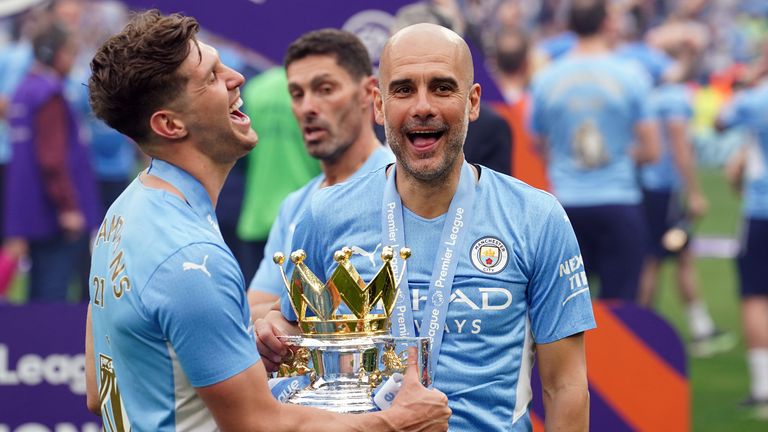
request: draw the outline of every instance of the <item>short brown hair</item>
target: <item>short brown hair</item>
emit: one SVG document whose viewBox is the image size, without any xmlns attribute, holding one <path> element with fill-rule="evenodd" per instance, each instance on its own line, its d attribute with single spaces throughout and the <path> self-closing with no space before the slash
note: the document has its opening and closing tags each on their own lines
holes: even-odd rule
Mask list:
<svg viewBox="0 0 768 432">
<path fill-rule="evenodd" d="M 348 72 L 351 77 L 358 80 L 373 74 L 370 56 L 365 46 L 357 36 L 350 32 L 336 29 L 327 28 L 310 32 L 303 35 L 292 43 L 288 49 L 284 61 L 284 66 L 286 70 L 291 63 L 313 55 L 322 55 L 335 56 L 337 64 Z"/>
<path fill-rule="evenodd" d="M 149 119 L 155 111 L 176 98 L 186 86 L 188 78 L 179 74 L 178 69 L 190 52 L 189 40 L 193 40 L 200 27 L 194 18 L 175 14 L 165 16 L 155 9 L 134 16 L 122 32 L 109 38 L 97 51 L 91 63 L 92 76 L 89 80 L 89 100 L 95 115 L 120 132 L 130 137 L 138 143 L 144 142 L 150 135 Z"/>
</svg>

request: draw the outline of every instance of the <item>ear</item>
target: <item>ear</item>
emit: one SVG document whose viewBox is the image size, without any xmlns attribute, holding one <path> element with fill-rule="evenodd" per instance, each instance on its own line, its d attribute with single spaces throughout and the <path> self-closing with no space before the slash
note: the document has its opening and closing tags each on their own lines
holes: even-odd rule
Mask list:
<svg viewBox="0 0 768 432">
<path fill-rule="evenodd" d="M 368 76 L 370 77 L 363 78 L 361 82 L 361 86 L 362 90 L 361 95 L 361 104 L 364 110 L 369 107 L 373 101 L 373 94 L 374 90 L 378 85 L 378 80 L 373 76 Z"/>
<path fill-rule="evenodd" d="M 479 116 L 480 106 L 481 88 L 478 83 L 474 83 L 470 89 L 469 94 L 468 100 L 469 104 L 469 121 L 471 122 L 476 120 Z"/>
<path fill-rule="evenodd" d="M 154 133 L 161 137 L 166 139 L 175 140 L 184 138 L 188 135 L 188 131 L 185 125 L 178 115 L 172 111 L 166 110 L 162 110 L 154 112 L 150 119 L 150 126 Z"/>
<path fill-rule="evenodd" d="M 380 90 L 378 86 L 373 87 L 373 96 L 374 116 L 376 123 L 383 126 L 385 122 L 385 119 L 383 111 L 383 98 Z"/>
</svg>

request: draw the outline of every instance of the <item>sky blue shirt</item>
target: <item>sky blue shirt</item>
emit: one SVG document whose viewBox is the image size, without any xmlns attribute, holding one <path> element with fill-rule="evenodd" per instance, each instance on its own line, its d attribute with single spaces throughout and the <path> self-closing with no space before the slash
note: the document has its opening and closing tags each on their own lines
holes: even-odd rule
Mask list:
<svg viewBox="0 0 768 432">
<path fill-rule="evenodd" d="M 248 288 L 279 296 L 286 290 L 278 266 L 271 260 L 275 252 L 283 252 L 287 258 L 291 252 L 291 245 L 293 234 L 300 217 L 310 202 L 310 197 L 318 190 L 325 177 L 320 174 L 303 187 L 287 196 L 281 204 L 276 219 L 271 228 L 264 252 L 264 257 L 249 287 Z M 385 165 L 394 162 L 394 156 L 388 148 L 382 146 L 369 156 L 365 163 L 349 178 L 355 178 L 368 173 Z M 285 266 L 286 274 L 290 275 L 294 265 L 287 260 Z"/>
<path fill-rule="evenodd" d="M 650 190 L 661 191 L 678 190 L 681 186 L 680 175 L 672 153 L 668 127 L 671 122 L 683 122 L 687 124 L 692 117 L 693 113 L 690 91 L 684 85 L 676 84 L 666 84 L 654 89 L 650 95 L 650 99 L 653 113 L 659 124 L 661 143 L 661 154 L 658 161 L 651 164 L 643 165 L 641 169 L 641 181 L 644 188 Z"/>
<path fill-rule="evenodd" d="M 548 172 L 554 193 L 564 206 L 590 206 L 616 204 L 638 204 L 641 196 L 636 179 L 635 164 L 630 155 L 630 148 L 635 140 L 634 130 L 636 125 L 651 118 L 651 111 L 647 99 L 651 89 L 648 77 L 635 66 L 626 64 L 616 56 L 607 54 L 593 56 L 569 55 L 557 61 L 536 76 L 532 88 L 531 131 L 545 139 L 549 149 Z"/>
<path fill-rule="evenodd" d="M 745 179 L 743 210 L 746 217 L 760 219 L 768 219 L 768 166 L 766 162 L 768 158 L 768 80 L 762 82 L 758 87 L 741 92 L 722 112 L 719 120 L 726 126 L 741 126 L 747 128 L 755 140 L 749 144 Z"/>
<path fill-rule="evenodd" d="M 102 402 L 102 416 L 104 424 L 120 422 L 138 431 L 212 430 L 216 428 L 213 418 L 194 389 L 223 381 L 243 371 L 258 361 L 243 278 L 235 259 L 221 237 L 212 204 L 202 184 L 184 171 L 162 161 L 154 160 L 149 172 L 161 177 L 182 192 L 186 201 L 166 191 L 145 187 L 137 177 L 110 208 L 96 238 L 92 259 L 90 292 L 97 377 L 101 394 L 108 395 Z M 123 418 L 115 418 L 119 405 L 123 406 Z"/>
<path fill-rule="evenodd" d="M 534 343 L 549 343 L 595 326 L 589 292 L 577 242 L 564 210 L 553 196 L 505 175 L 482 167 L 473 208 L 473 224 L 466 233 L 465 244 L 456 246 L 459 259 L 454 280 L 434 386 L 447 394 L 453 412 L 449 426 L 452 431 L 491 431 L 531 430 L 528 408 L 531 397 L 530 378 Z M 294 235 L 293 249 L 303 248 L 308 255 L 304 263 L 322 279 L 327 280 L 335 267 L 333 252 L 347 246 L 364 253 L 352 254 L 351 261 L 365 281 L 370 281 L 381 265 L 382 223 L 382 202 L 386 176 L 384 167 L 356 180 L 324 189 L 315 194 Z M 413 250 L 407 265 L 411 301 L 416 325 L 421 321 L 445 215 L 428 220 L 404 210 L 405 244 Z M 483 245 L 499 245 L 497 259 L 486 265 L 477 253 Z M 288 319 L 296 320 L 284 294 L 281 308 Z"/>
</svg>

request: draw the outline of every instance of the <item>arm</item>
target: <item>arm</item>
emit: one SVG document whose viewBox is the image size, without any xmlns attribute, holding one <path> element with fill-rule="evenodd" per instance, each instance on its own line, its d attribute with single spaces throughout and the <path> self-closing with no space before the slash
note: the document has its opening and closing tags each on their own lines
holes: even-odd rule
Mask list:
<svg viewBox="0 0 768 432">
<path fill-rule="evenodd" d="M 250 288 L 247 293 L 252 318 L 255 320 L 266 317 L 266 316 L 272 309 L 274 304 L 279 301 L 279 297 L 270 293 L 265 292 Z"/>
<path fill-rule="evenodd" d="M 67 139 L 68 135 L 66 103 L 62 97 L 58 96 L 47 102 L 40 110 L 35 120 L 36 136 L 34 143 L 38 160 L 40 165 L 46 191 L 58 213 L 59 223 L 63 230 L 70 233 L 77 234 L 83 230 L 85 222 L 83 216 L 78 207 L 76 199 L 76 192 L 67 168 L 68 148 Z"/>
<path fill-rule="evenodd" d="M 635 129 L 635 135 L 637 139 L 637 143 L 631 148 L 631 154 L 634 160 L 640 164 L 651 163 L 657 161 L 661 153 L 661 148 L 658 127 L 654 121 L 645 120 L 636 124 Z"/>
<path fill-rule="evenodd" d="M 98 388 L 96 376 L 92 327 L 91 306 L 89 302 L 87 313 L 85 344 L 85 368 L 86 390 L 86 400 L 87 408 L 93 413 L 99 416 L 101 415 L 101 409 L 98 392 Z"/>
<path fill-rule="evenodd" d="M 415 351 L 409 357 L 409 366 L 400 392 L 390 410 L 360 415 L 345 415 L 292 404 L 282 404 L 272 397 L 267 385 L 265 369 L 260 362 L 227 380 L 210 386 L 196 389 L 216 420 L 222 431 L 286 431 L 290 432 L 311 431 L 446 431 L 450 412 L 445 395 L 436 390 L 429 390 L 420 385 L 418 378 Z"/>
<path fill-rule="evenodd" d="M 688 211 L 692 217 L 697 218 L 701 216 L 706 212 L 708 205 L 707 201 L 700 189 L 698 181 L 696 177 L 696 163 L 688 133 L 688 126 L 685 120 L 672 120 L 668 122 L 668 128 L 670 140 L 671 152 L 682 179 L 686 194 L 687 207 Z"/>
<path fill-rule="evenodd" d="M 731 186 L 737 193 L 741 193 L 743 185 L 744 172 L 746 168 L 747 152 L 747 146 L 740 146 L 734 153 L 725 164 L 724 171 L 725 176 Z"/>
<path fill-rule="evenodd" d="M 589 431 L 589 394 L 588 390 L 584 341 L 583 333 L 579 333 L 551 343 L 537 345 L 537 355 L 545 409 L 545 431 Z"/>
</svg>

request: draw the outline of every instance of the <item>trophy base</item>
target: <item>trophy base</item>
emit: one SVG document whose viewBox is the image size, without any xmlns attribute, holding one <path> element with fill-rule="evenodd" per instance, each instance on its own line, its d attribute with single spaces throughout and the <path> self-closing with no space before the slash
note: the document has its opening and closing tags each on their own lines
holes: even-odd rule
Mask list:
<svg viewBox="0 0 768 432">
<path fill-rule="evenodd" d="M 363 413 L 378 410 L 372 400 L 372 389 L 367 385 L 361 385 L 356 379 L 353 381 L 340 380 L 333 382 L 325 382 L 318 385 L 312 385 L 295 393 L 287 402 L 294 404 L 319 408 L 339 413 Z"/>
<path fill-rule="evenodd" d="M 372 399 L 373 391 L 395 372 L 403 373 L 407 362 L 408 348 L 415 346 L 417 350 L 417 363 L 422 384 L 428 386 L 431 382 L 429 354 L 430 343 L 428 337 L 402 337 L 380 336 L 346 338 L 328 337 L 278 336 L 292 349 L 292 357 L 281 364 L 279 376 L 293 376 L 304 375 L 309 377 L 310 383 L 306 388 L 298 390 L 287 398 L 284 402 L 300 405 L 309 406 L 339 413 L 362 413 L 378 410 Z"/>
</svg>

